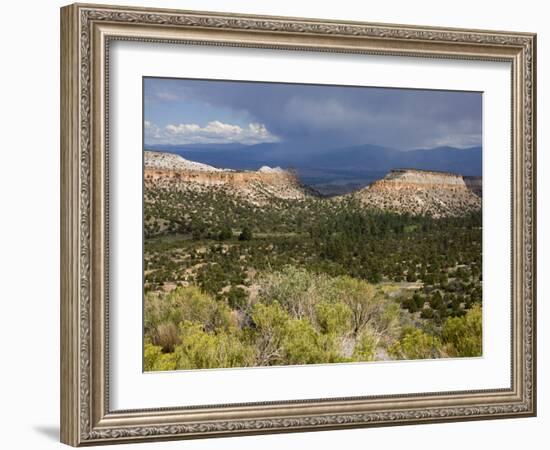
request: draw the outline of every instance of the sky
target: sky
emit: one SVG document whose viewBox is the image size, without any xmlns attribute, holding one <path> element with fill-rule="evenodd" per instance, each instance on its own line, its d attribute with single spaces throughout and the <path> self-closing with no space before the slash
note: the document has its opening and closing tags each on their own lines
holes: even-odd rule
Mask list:
<svg viewBox="0 0 550 450">
<path fill-rule="evenodd" d="M 477 92 L 444 91 L 298 84 L 177 79 L 144 78 L 144 127 L 145 145 L 226 144 L 239 144 L 282 143 L 302 149 L 325 149 L 367 144 L 403 150 L 448 146 L 462 148 L 482 145 L 482 94 Z"/>
</svg>

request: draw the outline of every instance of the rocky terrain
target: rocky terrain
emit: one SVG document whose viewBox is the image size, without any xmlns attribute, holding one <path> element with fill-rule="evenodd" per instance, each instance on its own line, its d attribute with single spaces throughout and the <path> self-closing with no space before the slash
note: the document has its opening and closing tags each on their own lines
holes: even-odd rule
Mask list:
<svg viewBox="0 0 550 450">
<path fill-rule="evenodd" d="M 144 365 L 145 371 L 207 369 L 213 368 L 342 363 L 383 360 L 473 357 L 482 355 L 482 229 L 481 200 L 460 175 L 416 170 L 395 170 L 377 173 L 370 185 L 362 184 L 336 196 L 324 196 L 307 187 L 303 172 L 296 173 L 276 167 L 279 161 L 263 167 L 264 159 L 250 166 L 259 170 L 229 170 L 191 161 L 171 153 L 146 152 L 144 156 L 143 243 L 143 309 Z M 468 345 L 455 345 L 455 336 L 466 337 Z"/>
<path fill-rule="evenodd" d="M 215 172 L 229 171 L 226 169 L 219 169 L 209 165 L 187 160 L 178 155 L 164 152 L 150 151 L 144 151 L 144 165 L 146 170 L 156 170 L 181 171 Z"/>
<path fill-rule="evenodd" d="M 267 205 L 272 199 L 293 200 L 304 200 L 310 198 L 318 198 L 320 194 L 302 183 L 294 172 L 276 167 L 263 166 L 256 171 L 235 170 L 218 168 L 205 164 L 187 160 L 178 155 L 169 153 L 146 151 L 144 159 L 144 174 L 146 187 L 168 189 L 183 192 L 203 192 L 216 191 L 233 195 L 253 205 Z M 393 169 L 383 178 L 366 187 L 349 194 L 333 197 L 334 201 L 352 197 L 359 200 L 364 206 L 392 212 L 420 215 L 430 215 L 435 218 L 460 216 L 481 209 L 481 177 L 464 177 L 458 174 L 414 169 Z"/>
<path fill-rule="evenodd" d="M 240 171 L 216 168 L 208 165 L 187 160 L 178 155 L 159 152 L 145 151 L 144 168 L 144 175 L 146 186 L 157 188 L 169 188 L 181 191 L 191 191 L 198 192 L 215 189 L 236 195 L 244 200 L 257 205 L 263 204 L 272 198 L 290 200 L 294 199 L 299 200 L 319 196 L 316 192 L 301 183 L 296 174 L 291 171 L 265 166 L 256 171 Z"/>
<path fill-rule="evenodd" d="M 369 186 L 350 195 L 358 199 L 366 206 L 400 213 L 408 213 L 414 215 L 430 215 L 435 218 L 441 217 L 460 216 L 472 211 L 481 210 L 481 200 L 466 183 L 463 176 L 444 172 L 426 171 L 414 169 L 397 169 L 391 171 L 382 179 L 375 182 Z"/>
</svg>

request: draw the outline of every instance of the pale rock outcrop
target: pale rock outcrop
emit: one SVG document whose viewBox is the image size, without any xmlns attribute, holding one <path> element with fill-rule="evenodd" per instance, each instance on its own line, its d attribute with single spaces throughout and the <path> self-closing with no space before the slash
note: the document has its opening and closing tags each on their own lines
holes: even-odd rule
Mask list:
<svg viewBox="0 0 550 450">
<path fill-rule="evenodd" d="M 413 169 L 396 169 L 389 172 L 384 178 L 373 183 L 369 186 L 351 194 L 366 206 L 401 213 L 406 213 L 414 215 L 430 215 L 435 218 L 442 217 L 459 216 L 481 209 L 481 199 L 467 185 L 463 176 L 457 174 Z"/>
<path fill-rule="evenodd" d="M 244 200 L 254 204 L 263 204 L 272 199 L 294 199 L 299 200 L 319 196 L 316 192 L 301 183 L 296 174 L 292 171 L 264 166 L 257 171 L 243 171 L 219 169 L 208 165 L 189 161 L 177 155 L 159 152 L 151 152 L 145 151 L 145 167 L 144 174 L 146 186 L 184 191 L 204 191 L 208 189 L 220 189 L 226 192 L 234 194 Z"/>
<path fill-rule="evenodd" d="M 144 165 L 146 169 L 178 170 L 188 170 L 206 172 L 217 172 L 228 171 L 225 169 L 219 169 L 209 165 L 187 160 L 180 156 L 179 155 L 165 152 L 149 151 L 144 151 Z"/>
</svg>

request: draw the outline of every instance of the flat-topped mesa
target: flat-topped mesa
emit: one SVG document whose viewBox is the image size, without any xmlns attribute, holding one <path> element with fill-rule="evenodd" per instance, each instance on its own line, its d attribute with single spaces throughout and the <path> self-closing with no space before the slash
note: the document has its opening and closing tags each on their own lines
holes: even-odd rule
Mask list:
<svg viewBox="0 0 550 450">
<path fill-rule="evenodd" d="M 167 170 L 171 171 L 184 170 L 214 172 L 220 172 L 225 170 L 223 169 L 219 169 L 209 165 L 187 160 L 180 156 L 179 155 L 165 152 L 151 151 L 144 151 L 144 165 L 146 170 Z"/>
<path fill-rule="evenodd" d="M 271 197 L 286 199 L 300 199 L 317 194 L 301 184 L 295 172 L 277 167 L 273 168 L 265 166 L 256 171 L 240 171 L 228 169 L 220 169 L 208 165 L 187 160 L 177 155 L 159 152 L 153 152 L 145 151 L 145 165 L 144 176 L 146 184 L 153 185 L 158 188 L 171 188 L 181 190 L 203 190 L 211 188 L 219 188 L 237 195 L 254 203 L 261 203 Z"/>
<path fill-rule="evenodd" d="M 425 189 L 429 188 L 448 189 L 467 189 L 463 176 L 457 174 L 446 172 L 441 172 L 413 169 L 393 169 L 384 178 L 373 183 L 369 188 L 373 190 L 380 189 Z"/>
<path fill-rule="evenodd" d="M 414 169 L 396 169 L 391 171 L 383 178 L 353 194 L 358 199 L 367 207 L 400 213 L 405 213 L 415 215 L 430 215 L 435 218 L 464 215 L 481 209 L 481 198 L 468 188 L 463 176 L 453 173 L 429 171 Z"/>
<path fill-rule="evenodd" d="M 145 181 L 163 180 L 168 181 L 184 181 L 207 185 L 220 185 L 228 183 L 237 186 L 242 186 L 255 182 L 266 182 L 271 184 L 292 183 L 298 182 L 297 176 L 293 171 L 284 170 L 279 167 L 273 168 L 266 166 L 261 167 L 258 171 L 223 169 L 217 168 L 209 165 L 188 160 L 178 155 L 169 153 L 145 151 L 144 165 L 145 169 Z"/>
</svg>

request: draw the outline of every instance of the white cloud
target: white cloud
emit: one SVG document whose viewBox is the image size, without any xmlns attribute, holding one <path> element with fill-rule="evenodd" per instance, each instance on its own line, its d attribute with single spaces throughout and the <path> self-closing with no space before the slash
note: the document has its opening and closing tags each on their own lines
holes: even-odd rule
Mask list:
<svg viewBox="0 0 550 450">
<path fill-rule="evenodd" d="M 158 100 L 165 101 L 175 101 L 182 100 L 182 96 L 176 94 L 172 92 L 166 92 L 162 91 L 156 93 L 156 97 Z"/>
<path fill-rule="evenodd" d="M 153 140 L 162 139 L 162 130 L 157 126 L 149 121 L 144 121 L 144 126 L 145 136 L 146 140 Z"/>
<path fill-rule="evenodd" d="M 195 124 L 180 124 L 176 125 L 170 124 L 165 127 L 166 132 L 173 135 L 186 135 L 190 134 L 195 133 L 201 130 L 200 126 Z"/>
<path fill-rule="evenodd" d="M 265 125 L 257 123 L 250 123 L 247 127 L 225 123 L 218 121 L 212 121 L 202 127 L 200 125 L 192 123 L 169 124 L 162 128 L 146 120 L 144 124 L 146 144 L 181 144 L 214 143 L 231 143 L 254 144 L 279 141 L 280 139 L 268 131 Z"/>
</svg>

